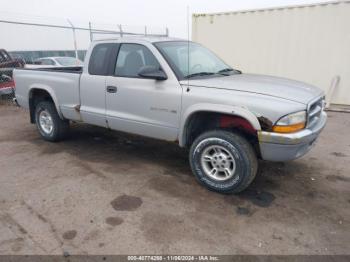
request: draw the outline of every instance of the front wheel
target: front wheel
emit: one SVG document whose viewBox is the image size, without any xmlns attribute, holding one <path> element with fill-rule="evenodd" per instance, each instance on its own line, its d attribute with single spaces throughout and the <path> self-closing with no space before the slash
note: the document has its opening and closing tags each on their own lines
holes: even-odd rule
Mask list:
<svg viewBox="0 0 350 262">
<path fill-rule="evenodd" d="M 64 138 L 68 132 L 69 126 L 69 121 L 61 119 L 58 114 L 53 102 L 47 101 L 43 101 L 38 103 L 35 109 L 35 121 L 39 132 L 44 139 L 48 141 L 55 142 L 60 140 Z"/>
<path fill-rule="evenodd" d="M 189 158 L 192 170 L 199 182 L 211 190 L 221 193 L 237 193 L 242 191 L 247 188 L 256 176 L 258 164 L 256 154 L 251 144 L 244 138 L 237 134 L 220 130 L 213 130 L 205 133 L 199 136 L 194 142 L 191 147 Z"/>
</svg>

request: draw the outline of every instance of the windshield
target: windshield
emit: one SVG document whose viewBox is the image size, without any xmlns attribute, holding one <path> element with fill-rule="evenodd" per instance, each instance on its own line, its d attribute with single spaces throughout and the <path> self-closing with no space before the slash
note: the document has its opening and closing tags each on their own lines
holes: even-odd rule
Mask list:
<svg viewBox="0 0 350 262">
<path fill-rule="evenodd" d="M 73 57 L 58 57 L 54 59 L 61 65 L 64 66 L 81 66 L 82 64 L 82 62 L 80 60 Z"/>
<path fill-rule="evenodd" d="M 226 75 L 231 73 L 229 72 L 237 72 L 225 63 L 213 53 L 199 44 L 191 42 L 180 41 L 162 42 L 155 43 L 155 45 L 163 55 L 175 72 L 178 77 L 184 79 L 193 77 L 213 75 Z M 187 58 L 189 53 L 189 59 Z"/>
</svg>

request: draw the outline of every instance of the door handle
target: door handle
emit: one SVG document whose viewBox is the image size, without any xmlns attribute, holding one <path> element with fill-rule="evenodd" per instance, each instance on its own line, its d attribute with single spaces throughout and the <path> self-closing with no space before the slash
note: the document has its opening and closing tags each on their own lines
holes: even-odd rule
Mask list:
<svg viewBox="0 0 350 262">
<path fill-rule="evenodd" d="M 113 86 L 107 86 L 107 92 L 110 93 L 116 93 L 117 91 L 117 87 Z"/>
</svg>

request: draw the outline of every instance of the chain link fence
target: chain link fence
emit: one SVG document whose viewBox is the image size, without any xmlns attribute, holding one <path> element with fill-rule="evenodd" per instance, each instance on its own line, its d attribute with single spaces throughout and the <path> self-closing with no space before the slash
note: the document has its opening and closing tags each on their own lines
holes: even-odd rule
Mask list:
<svg viewBox="0 0 350 262">
<path fill-rule="evenodd" d="M 128 36 L 169 36 L 169 29 L 165 27 L 131 26 L 116 24 L 104 24 L 89 22 L 72 22 L 68 19 L 29 16 L 21 14 L 12 14 L 0 11 L 0 33 L 3 37 L 0 43 L 0 60 L 0 104 L 11 104 L 15 95 L 15 83 L 13 79 L 13 69 L 18 67 L 35 68 L 57 66 L 63 66 L 54 58 L 65 57 L 73 57 L 79 60 L 83 61 L 87 50 L 91 41 L 112 38 Z M 1 53 L 7 54 L 5 58 Z"/>
<path fill-rule="evenodd" d="M 25 16 L 18 14 L 14 14 L 10 15 L 0 11 L 0 32 L 3 37 L 0 43 L 0 49 L 6 49 L 13 59 L 19 59 L 23 60 L 28 64 L 35 64 L 39 58 L 54 57 L 74 57 L 83 61 L 87 50 L 92 40 L 97 40 L 123 37 L 126 36 L 168 36 L 169 32 L 168 27 L 132 26 L 117 24 L 104 24 L 86 21 L 74 22 L 68 19 L 64 19 L 45 17 Z"/>
</svg>

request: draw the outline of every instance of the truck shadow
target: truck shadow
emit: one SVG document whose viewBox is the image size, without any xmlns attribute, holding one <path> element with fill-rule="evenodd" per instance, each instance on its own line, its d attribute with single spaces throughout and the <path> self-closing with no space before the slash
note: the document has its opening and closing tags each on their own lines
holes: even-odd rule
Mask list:
<svg viewBox="0 0 350 262">
<path fill-rule="evenodd" d="M 63 152 L 69 153 L 86 162 L 95 163 L 103 163 L 110 166 L 107 171 L 112 171 L 115 166 L 117 171 L 119 165 L 128 163 L 135 167 L 144 164 L 153 164 L 164 168 L 166 174 L 179 173 L 186 175 L 191 175 L 191 173 L 187 159 L 188 153 L 186 150 L 179 147 L 174 143 L 161 141 L 134 135 L 108 130 L 107 129 L 83 124 L 74 124 L 71 129 L 69 137 L 66 140 L 59 143 L 48 143 L 44 141 L 35 141 L 42 147 L 41 154 L 55 154 Z"/>
<path fill-rule="evenodd" d="M 20 130 L 16 124 L 5 136 L 0 137 L 0 142 L 29 142 L 36 145 L 36 150 L 40 156 L 47 156 L 64 153 L 72 156 L 71 162 L 85 170 L 88 174 L 93 173 L 103 177 L 112 176 L 121 171 L 126 175 L 130 170 L 134 173 L 140 173 L 146 167 L 153 167 L 152 174 L 163 175 L 166 179 L 172 176 L 181 186 L 183 181 L 191 186 L 192 191 L 202 187 L 198 184 L 193 176 L 189 166 L 187 150 L 181 148 L 175 143 L 161 141 L 133 135 L 122 133 L 84 124 L 72 124 L 69 137 L 64 141 L 57 143 L 52 143 L 42 140 L 34 126 L 26 123 Z M 322 172 L 320 161 L 308 161 L 304 159 L 286 163 L 277 163 L 260 161 L 258 173 L 255 180 L 247 190 L 239 195 L 246 199 L 258 198 L 266 198 L 268 202 L 277 197 L 286 197 L 295 195 L 299 196 L 302 191 L 308 198 L 316 197 L 310 177 Z M 6 107 L 4 113 L 18 114 L 19 109 L 14 107 Z M 102 170 L 96 168 L 94 164 L 104 164 Z M 15 121 L 23 121 L 20 113 Z M 178 189 L 168 189 L 175 192 L 184 190 Z M 266 202 L 258 204 L 267 206 Z M 211 197 L 215 194 L 210 192 Z M 259 192 L 263 192 L 262 196 Z"/>
<path fill-rule="evenodd" d="M 191 184 L 192 191 L 200 187 L 193 176 L 191 172 L 188 160 L 188 151 L 179 147 L 176 143 L 166 142 L 133 135 L 112 131 L 106 129 L 83 124 L 74 124 L 71 129 L 70 135 L 68 139 L 59 143 L 51 143 L 38 139 L 31 141 L 38 145 L 40 149 L 40 154 L 46 155 L 49 154 L 68 153 L 81 161 L 76 165 L 81 165 L 90 172 L 102 173 L 101 170 L 93 170 L 94 163 L 102 163 L 105 167 L 102 171 L 112 174 L 121 170 L 126 173 L 130 170 L 142 170 L 145 165 L 158 167 L 154 172 L 158 175 L 173 176 L 179 181 L 179 188 L 168 189 L 173 192 L 184 191 L 180 187 L 184 182 Z M 303 161 L 297 161 L 286 163 L 277 163 L 260 161 L 258 173 L 255 180 L 247 190 L 238 196 L 248 200 L 254 204 L 261 207 L 268 207 L 277 197 L 285 197 L 286 195 L 295 193 L 295 189 L 302 190 L 308 196 L 314 196 L 310 187 L 310 174 L 317 172 L 318 168 L 308 165 Z"/>
</svg>

